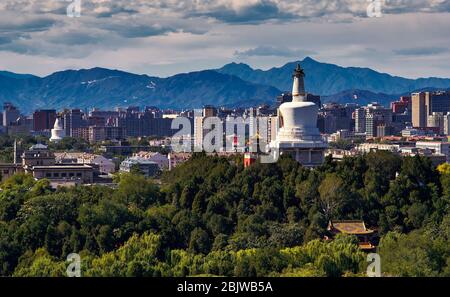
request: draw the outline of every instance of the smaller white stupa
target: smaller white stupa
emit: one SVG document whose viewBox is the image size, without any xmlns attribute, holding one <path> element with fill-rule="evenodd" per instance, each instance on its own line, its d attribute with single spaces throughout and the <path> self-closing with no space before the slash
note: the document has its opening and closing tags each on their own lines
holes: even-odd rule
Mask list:
<svg viewBox="0 0 450 297">
<path fill-rule="evenodd" d="M 65 136 L 65 131 L 62 126 L 60 118 L 56 118 L 55 122 L 54 127 L 51 131 L 51 136 L 50 141 L 53 142 L 57 143 L 61 141 Z"/>
</svg>

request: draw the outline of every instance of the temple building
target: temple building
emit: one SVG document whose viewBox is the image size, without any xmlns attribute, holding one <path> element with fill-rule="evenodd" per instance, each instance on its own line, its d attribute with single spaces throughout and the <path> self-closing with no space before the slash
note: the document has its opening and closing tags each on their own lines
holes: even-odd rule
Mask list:
<svg viewBox="0 0 450 297">
<path fill-rule="evenodd" d="M 317 119 L 319 106 L 312 102 L 307 101 L 304 84 L 304 71 L 298 63 L 293 75 L 293 79 L 292 102 L 286 102 L 280 105 L 278 112 L 279 122 L 279 130 L 275 141 L 271 142 L 270 146 L 275 159 L 284 154 L 290 154 L 293 158 L 304 166 L 312 167 L 317 166 L 322 164 L 324 160 L 324 153 L 327 147 L 327 143 L 323 140 L 317 127 Z"/>
<path fill-rule="evenodd" d="M 328 225 L 327 230 L 331 235 L 332 238 L 341 233 L 356 236 L 359 242 L 359 247 L 363 250 L 367 251 L 371 251 L 375 249 L 377 241 L 377 235 L 375 230 L 370 229 L 366 228 L 364 221 L 358 220 L 345 220 L 339 221 L 330 221 Z M 331 239 L 327 237 L 326 239 Z"/>
</svg>

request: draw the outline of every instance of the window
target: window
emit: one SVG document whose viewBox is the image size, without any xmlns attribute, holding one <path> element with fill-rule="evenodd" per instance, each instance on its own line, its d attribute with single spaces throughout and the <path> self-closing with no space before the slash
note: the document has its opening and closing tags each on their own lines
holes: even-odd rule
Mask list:
<svg viewBox="0 0 450 297">
<path fill-rule="evenodd" d="M 59 173 L 54 173 L 53 176 L 55 177 L 59 177 Z"/>
<path fill-rule="evenodd" d="M 46 177 L 49 178 L 51 177 L 51 173 L 46 173 Z"/>
<path fill-rule="evenodd" d="M 66 177 L 67 175 L 67 173 L 61 173 L 61 177 Z"/>
<path fill-rule="evenodd" d="M 74 177 L 74 173 L 69 173 L 69 177 Z"/>
<path fill-rule="evenodd" d="M 79 172 L 77 173 L 76 174 L 77 177 L 82 177 L 82 173 Z"/>
</svg>

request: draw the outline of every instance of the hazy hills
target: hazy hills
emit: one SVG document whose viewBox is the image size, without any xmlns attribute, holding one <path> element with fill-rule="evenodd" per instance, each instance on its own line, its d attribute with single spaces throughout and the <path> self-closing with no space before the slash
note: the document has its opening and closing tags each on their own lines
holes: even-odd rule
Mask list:
<svg viewBox="0 0 450 297">
<path fill-rule="evenodd" d="M 244 107 L 265 103 L 274 103 L 277 95 L 292 88 L 292 72 L 297 62 L 292 62 L 278 68 L 273 68 L 266 71 L 253 69 L 249 65 L 232 63 L 218 69 L 179 74 L 166 78 L 135 74 L 122 71 L 99 68 L 60 71 L 44 77 L 0 71 L 0 102 L 11 101 L 23 111 L 28 112 L 38 108 L 51 108 L 60 109 L 69 107 L 88 108 L 97 107 L 105 109 L 131 105 L 146 106 L 157 106 L 161 108 L 199 108 L 206 104 L 212 104 L 217 106 Z M 385 104 L 395 99 L 401 94 L 406 94 L 419 89 L 450 89 L 450 79 L 435 78 L 409 79 L 383 74 L 367 68 L 346 68 L 330 64 L 322 63 L 306 57 L 301 63 L 306 73 L 306 87 L 308 92 L 324 96 L 322 102 L 334 101 L 342 103 L 347 102 L 355 102 L 360 104 L 375 101 Z M 357 101 L 353 98 L 357 94 Z"/>
<path fill-rule="evenodd" d="M 276 88 L 247 82 L 237 77 L 208 70 L 177 75 L 167 78 L 162 78 L 133 74 L 121 71 L 98 68 L 76 71 L 72 70 L 58 72 L 43 78 L 16 78 L 0 75 L 0 102 L 10 101 L 16 104 L 24 111 L 31 111 L 37 108 L 57 108 L 73 107 L 86 108 L 97 107 L 106 109 L 121 106 L 135 105 L 142 106 L 150 105 L 165 108 L 188 108 L 201 107 L 206 104 L 233 106 L 237 104 L 241 106 L 249 106 L 265 102 L 270 104 L 280 91 Z"/>
<path fill-rule="evenodd" d="M 351 89 L 369 91 L 374 93 L 395 94 L 399 94 L 411 92 L 416 90 L 430 87 L 439 88 L 450 88 L 450 79 L 432 78 L 409 79 L 388 75 L 390 74 L 380 73 L 368 68 L 364 68 L 350 67 L 346 68 L 331 64 L 322 63 L 308 57 L 300 62 L 306 73 L 305 84 L 308 92 L 321 95 L 330 95 Z M 298 62 L 292 62 L 278 68 L 272 68 L 266 71 L 253 69 L 249 66 L 245 64 L 238 64 L 234 63 L 228 64 L 217 70 L 218 72 L 237 76 L 244 80 L 256 83 L 273 86 L 281 90 L 290 90 L 292 83 L 292 72 Z"/>
</svg>

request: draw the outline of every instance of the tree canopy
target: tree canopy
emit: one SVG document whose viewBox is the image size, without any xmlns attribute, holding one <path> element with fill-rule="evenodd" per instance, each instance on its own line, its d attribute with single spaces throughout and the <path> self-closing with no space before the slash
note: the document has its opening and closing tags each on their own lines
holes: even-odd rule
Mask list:
<svg viewBox="0 0 450 297">
<path fill-rule="evenodd" d="M 358 247 L 356 238 L 341 235 L 332 241 L 324 241 L 328 220 L 358 219 L 378 229 L 381 239 L 378 251 L 382 258 L 383 273 L 387 275 L 416 276 L 449 276 L 450 253 L 449 234 L 450 171 L 447 164 L 435 169 L 427 158 L 417 157 L 402 158 L 386 152 L 378 152 L 334 162 L 329 157 L 321 167 L 313 169 L 304 168 L 288 157 L 284 157 L 274 164 L 257 164 L 245 169 L 240 159 L 194 154 L 190 160 L 163 174 L 160 184 L 142 175 L 132 173 L 119 175 L 117 189 L 101 186 L 79 186 L 53 190 L 47 180 L 35 181 L 30 175 L 18 174 L 0 184 L 0 276 L 65 276 L 66 256 L 78 252 L 81 256 L 83 276 L 177 276 L 200 275 L 245 276 L 343 276 L 364 275 L 365 255 Z"/>
</svg>

